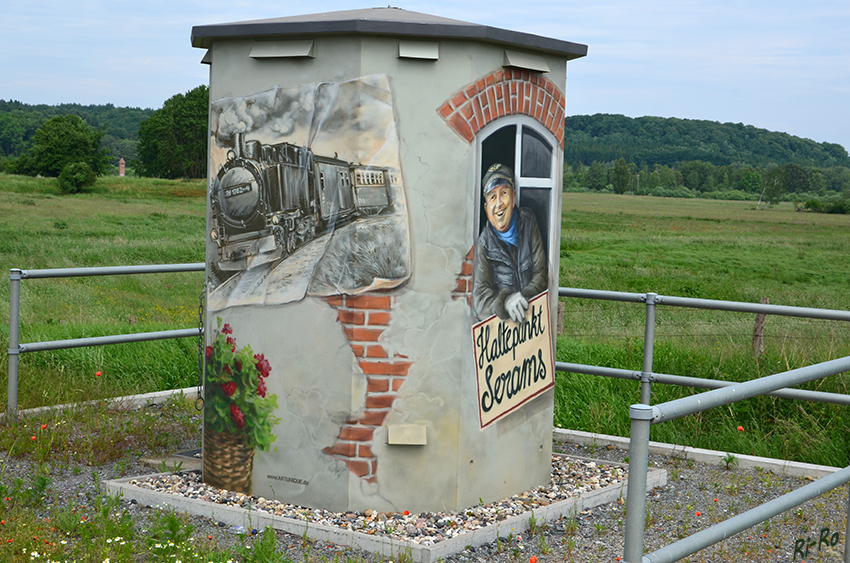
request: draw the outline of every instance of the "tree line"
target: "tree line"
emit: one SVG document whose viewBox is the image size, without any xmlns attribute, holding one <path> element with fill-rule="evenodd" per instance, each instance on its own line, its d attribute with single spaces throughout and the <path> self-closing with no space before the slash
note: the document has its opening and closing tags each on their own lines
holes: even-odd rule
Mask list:
<svg viewBox="0 0 850 563">
<path fill-rule="evenodd" d="M 800 203 L 800 208 L 821 212 L 844 213 L 850 211 L 850 157 L 841 145 L 822 143 L 742 125 L 668 118 L 628 118 L 621 115 L 569 116 L 565 144 L 564 189 L 568 191 L 586 190 L 625 194 L 741 200 L 751 200 L 766 204 L 788 201 Z M 674 153 L 678 156 L 700 154 L 707 159 L 670 159 Z M 608 161 L 592 159 L 599 155 L 613 156 Z M 741 133 L 748 135 L 750 144 L 744 143 Z M 572 144 L 578 138 L 584 138 L 584 144 Z"/>
<path fill-rule="evenodd" d="M 827 168 L 834 166 L 850 166 L 850 156 L 843 146 L 833 143 L 821 143 L 787 134 L 758 128 L 749 125 L 674 118 L 648 117 L 632 118 L 621 115 L 598 114 L 566 117 L 565 123 L 565 161 L 574 166 L 580 163 L 589 166 L 593 161 L 614 162 L 621 157 L 639 167 L 661 165 L 672 167 L 687 161 L 700 161 L 719 166 L 738 164 L 766 167 L 777 164 L 795 163 L 800 165 Z"/>
<path fill-rule="evenodd" d="M 630 118 L 620 115 L 567 116 L 566 120 L 564 190 L 587 190 L 625 194 L 753 200 L 768 203 L 794 200 L 815 211 L 835 211 L 850 207 L 850 157 L 842 145 L 823 143 L 744 125 L 659 117 Z M 0 100 L 0 171 L 58 177 L 70 166 L 64 186 L 74 192 L 98 175 L 106 174 L 123 156 L 135 174 L 163 178 L 204 178 L 207 173 L 209 90 L 204 84 L 185 93 L 172 96 L 157 110 L 71 104 L 47 106 Z"/>
<path fill-rule="evenodd" d="M 153 109 L 117 107 L 111 104 L 99 105 L 62 104 L 53 106 L 45 105 L 32 105 L 13 100 L 0 100 L 0 162 L 23 155 L 32 147 L 36 131 L 49 119 L 67 115 L 77 116 L 90 126 L 103 132 L 100 140 L 102 147 L 109 151 L 111 162 L 116 165 L 119 159 L 123 157 L 127 161 L 136 156 L 139 124 L 153 114 Z"/>
<path fill-rule="evenodd" d="M 106 174 L 123 158 L 138 175 L 168 178 L 202 178 L 206 176 L 207 131 L 209 99 L 207 86 L 201 85 L 184 94 L 172 95 L 159 110 L 132 108 L 117 108 L 110 104 L 98 106 L 82 106 L 74 103 L 55 106 L 33 106 L 19 102 L 0 100 L 0 171 L 22 174 L 58 177 L 62 191 L 74 192 L 94 183 L 96 176 Z"/>
</svg>

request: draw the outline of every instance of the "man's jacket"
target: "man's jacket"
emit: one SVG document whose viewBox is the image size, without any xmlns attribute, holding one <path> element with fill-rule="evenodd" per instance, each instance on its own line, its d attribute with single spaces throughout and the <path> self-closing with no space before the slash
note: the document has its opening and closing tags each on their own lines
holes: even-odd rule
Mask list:
<svg viewBox="0 0 850 563">
<path fill-rule="evenodd" d="M 506 297 L 519 291 L 527 300 L 548 289 L 548 275 L 547 260 L 536 220 L 532 210 L 518 207 L 514 210 L 517 215 L 517 248 L 505 243 L 496 234 L 489 222 L 480 234 L 475 254 L 474 284 L 473 291 L 473 309 L 480 320 L 495 314 L 502 320 L 509 318 L 505 306 Z"/>
</svg>

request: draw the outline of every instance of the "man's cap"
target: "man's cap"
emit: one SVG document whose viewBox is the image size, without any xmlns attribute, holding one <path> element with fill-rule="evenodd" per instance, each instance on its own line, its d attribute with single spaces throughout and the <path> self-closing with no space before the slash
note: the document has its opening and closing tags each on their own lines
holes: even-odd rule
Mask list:
<svg viewBox="0 0 850 563">
<path fill-rule="evenodd" d="M 497 187 L 504 185 L 508 185 L 512 189 L 514 189 L 513 171 L 507 166 L 500 164 L 494 164 L 489 168 L 482 181 L 483 189 L 483 195 L 485 196 L 491 191 Z"/>
</svg>

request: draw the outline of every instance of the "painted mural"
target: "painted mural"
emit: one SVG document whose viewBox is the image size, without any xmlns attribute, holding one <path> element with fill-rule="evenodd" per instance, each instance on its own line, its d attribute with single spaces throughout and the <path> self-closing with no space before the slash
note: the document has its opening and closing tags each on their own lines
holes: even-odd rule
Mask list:
<svg viewBox="0 0 850 563">
<path fill-rule="evenodd" d="M 347 294 L 396 287 L 410 277 L 408 219 L 398 155 L 398 139 L 388 79 L 382 74 L 345 82 L 312 84 L 287 89 L 277 88 L 248 96 L 220 100 L 212 104 L 210 153 L 212 176 L 209 191 L 211 213 L 208 250 L 209 272 L 208 310 L 215 311 L 238 305 L 280 305 L 312 296 Z"/>
<path fill-rule="evenodd" d="M 482 178 L 482 207 L 486 220 L 481 226 L 475 247 L 472 292 L 472 305 L 475 316 L 480 320 L 472 329 L 477 379 L 479 419 L 482 429 L 518 408 L 554 385 L 554 363 L 549 318 L 547 241 L 542 238 L 537 217 L 547 217 L 549 212 L 547 192 L 537 192 L 545 197 L 534 197 L 534 189 L 526 189 L 531 207 L 520 206 L 517 179 L 512 167 L 497 161 L 488 167 Z M 520 150 L 522 170 L 527 174 L 535 167 L 543 173 L 551 169 L 551 150 L 542 150 L 521 136 L 519 141 L 524 143 Z M 498 133 L 491 136 L 497 145 L 482 143 L 484 160 L 516 154 L 515 146 L 504 147 L 500 140 L 516 142 L 515 128 L 506 126 L 504 137 Z"/>
<path fill-rule="evenodd" d="M 407 208 L 399 162 L 398 139 L 391 93 L 386 75 L 376 75 L 345 82 L 309 84 L 294 88 L 276 88 L 251 95 L 218 100 L 211 105 L 207 261 L 207 309 L 210 321 L 207 326 L 204 397 L 204 481 L 224 489 L 248 493 L 277 486 L 307 487 L 308 479 L 287 474 L 276 447 L 290 448 L 294 439 L 290 421 L 293 409 L 301 409 L 303 391 L 323 377 L 322 367 L 312 371 L 305 361 L 294 360 L 313 341 L 299 337 L 316 333 L 306 328 L 310 321 L 325 322 L 329 300 L 399 287 L 410 277 L 410 242 Z M 336 413 L 351 382 L 350 372 L 338 370 L 339 380 L 319 401 L 312 397 L 303 407 L 320 421 L 338 429 L 340 421 L 326 419 L 319 403 Z M 284 306 L 302 320 L 300 334 L 284 336 L 285 328 L 268 323 L 274 306 Z M 336 466 L 340 464 L 320 449 L 333 440 L 328 436 L 311 452 Z M 296 361 L 310 381 L 307 385 L 288 362 Z M 254 484 L 252 477 L 258 466 L 264 468 L 264 477 Z M 327 350 L 322 362 L 336 353 Z M 262 316 L 266 321 L 244 322 Z"/>
<path fill-rule="evenodd" d="M 278 408 L 276 395 L 267 393 L 266 380 L 271 371 L 271 365 L 262 353 L 255 354 L 250 345 L 238 346 L 231 326 L 218 318 L 214 340 L 205 349 L 204 418 L 204 480 L 211 485 L 250 494 L 252 487 L 252 470 L 255 450 L 268 451 L 276 440 L 274 428 L 281 420 L 272 413 Z"/>
</svg>

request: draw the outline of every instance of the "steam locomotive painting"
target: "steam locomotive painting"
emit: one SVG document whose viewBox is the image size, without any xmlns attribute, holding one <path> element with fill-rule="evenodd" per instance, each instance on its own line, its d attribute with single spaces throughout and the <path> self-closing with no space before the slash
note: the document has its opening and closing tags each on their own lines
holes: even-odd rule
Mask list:
<svg viewBox="0 0 850 563">
<path fill-rule="evenodd" d="M 308 147 L 287 143 L 265 144 L 255 140 L 245 140 L 244 133 L 235 133 L 234 147 L 227 152 L 227 159 L 218 172 L 211 190 L 212 225 L 209 236 L 219 251 L 218 269 L 231 271 L 248 269 L 254 259 L 262 255 L 270 259 L 284 258 L 306 243 L 335 227 L 366 216 L 382 214 L 391 208 L 391 185 L 396 182 L 395 174 L 388 168 L 355 164 L 337 158 L 317 155 Z"/>
</svg>

